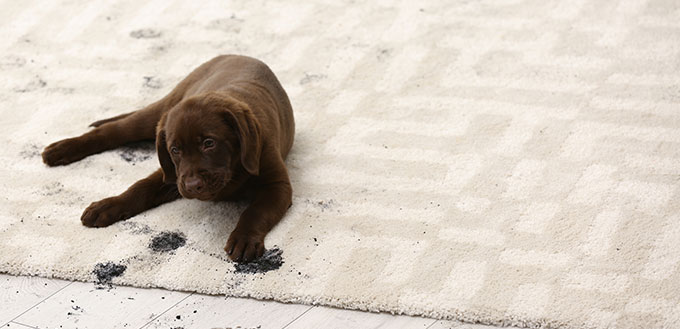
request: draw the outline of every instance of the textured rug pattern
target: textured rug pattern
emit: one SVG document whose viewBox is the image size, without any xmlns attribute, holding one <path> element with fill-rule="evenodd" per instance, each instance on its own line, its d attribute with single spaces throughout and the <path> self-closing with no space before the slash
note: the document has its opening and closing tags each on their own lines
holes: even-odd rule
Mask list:
<svg viewBox="0 0 680 329">
<path fill-rule="evenodd" d="M 505 0 L 501 1 L 170 1 L 2 1 L 0 13 L 0 143 L 0 272 L 93 281 L 99 285 L 120 284 L 262 298 L 498 324 L 553 328 L 679 328 L 680 320 L 680 9 L 676 0 L 588 1 Z M 179 200 L 104 229 L 82 228 L 78 217 L 89 203 L 118 193 L 159 166 L 152 144 L 139 144 L 93 156 L 66 167 L 48 168 L 41 163 L 40 150 L 51 142 L 85 132 L 90 122 L 140 108 L 164 95 L 195 66 L 223 52 L 245 54 L 262 59 L 276 72 L 292 100 L 297 122 L 297 140 L 287 162 L 294 188 L 294 205 L 279 226 L 267 237 L 268 257 L 260 264 L 240 268 L 225 259 L 222 248 L 244 205 Z"/>
</svg>

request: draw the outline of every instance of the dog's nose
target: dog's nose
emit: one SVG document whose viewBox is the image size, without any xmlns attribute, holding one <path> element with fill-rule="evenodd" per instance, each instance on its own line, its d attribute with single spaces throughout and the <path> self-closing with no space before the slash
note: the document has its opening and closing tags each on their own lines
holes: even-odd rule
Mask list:
<svg viewBox="0 0 680 329">
<path fill-rule="evenodd" d="M 204 185 L 204 184 L 203 180 L 197 177 L 187 177 L 184 182 L 186 190 L 189 192 L 193 194 L 199 194 L 203 191 Z"/>
</svg>

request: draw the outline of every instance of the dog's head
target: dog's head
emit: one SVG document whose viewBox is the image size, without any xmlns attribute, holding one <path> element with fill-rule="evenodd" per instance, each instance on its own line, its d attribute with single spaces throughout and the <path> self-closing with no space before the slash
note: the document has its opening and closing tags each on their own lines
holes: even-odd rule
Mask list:
<svg viewBox="0 0 680 329">
<path fill-rule="evenodd" d="M 258 176 L 261 148 L 260 127 L 249 107 L 244 103 L 229 96 L 218 93 L 208 93 L 186 99 L 170 110 L 161 119 L 157 128 L 156 147 L 165 182 L 177 184 L 179 192 L 183 197 L 204 200 L 213 199 L 227 184 L 231 180 L 234 173 L 242 168 L 252 175 Z"/>
</svg>

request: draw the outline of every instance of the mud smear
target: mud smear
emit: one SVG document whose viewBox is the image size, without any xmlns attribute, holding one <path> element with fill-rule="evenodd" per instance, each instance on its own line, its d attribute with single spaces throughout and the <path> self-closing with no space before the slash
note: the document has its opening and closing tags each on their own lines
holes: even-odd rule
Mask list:
<svg viewBox="0 0 680 329">
<path fill-rule="evenodd" d="M 135 143 L 129 143 L 124 146 L 119 154 L 122 159 L 131 164 L 134 165 L 139 162 L 145 161 L 151 159 L 155 150 L 155 146 L 153 143 L 143 142 L 139 142 Z"/>
<path fill-rule="evenodd" d="M 240 33 L 241 29 L 239 25 L 244 22 L 244 19 L 239 18 L 232 14 L 230 18 L 219 19 L 211 21 L 207 26 L 208 29 L 214 29 L 223 31 L 228 32 Z"/>
<path fill-rule="evenodd" d="M 125 265 L 121 265 L 110 262 L 105 263 L 100 263 L 96 264 L 92 273 L 96 276 L 97 280 L 95 283 L 96 289 L 104 289 L 108 287 L 110 290 L 112 287 L 111 282 L 114 277 L 120 276 L 124 273 L 127 268 Z"/>
<path fill-rule="evenodd" d="M 280 268 L 284 262 L 282 256 L 283 251 L 276 247 L 265 251 L 262 256 L 250 262 L 246 263 L 239 263 L 235 264 L 235 273 L 245 273 L 249 274 L 260 273 L 264 273 L 269 271 L 276 270 Z"/>
<path fill-rule="evenodd" d="M 145 76 L 143 77 L 144 81 L 143 86 L 148 88 L 155 89 L 159 89 L 163 86 L 161 81 L 157 78 L 152 76 Z"/>
<path fill-rule="evenodd" d="M 390 49 L 380 49 L 377 56 L 377 60 L 380 62 L 384 62 L 386 59 L 392 55 L 392 50 Z"/>
<path fill-rule="evenodd" d="M 308 199 L 305 199 L 304 202 L 313 206 L 319 209 L 323 212 L 327 210 L 330 211 L 337 205 L 333 199 L 316 201 Z"/>
<path fill-rule="evenodd" d="M 149 248 L 156 252 L 167 252 L 175 250 L 185 245 L 186 243 L 186 238 L 184 234 L 180 232 L 163 232 L 152 238 L 150 245 L 149 243 Z"/>
<path fill-rule="evenodd" d="M 58 182 L 53 182 L 51 183 L 46 185 L 42 188 L 43 190 L 41 194 L 44 196 L 51 196 L 59 194 L 64 191 L 64 186 L 62 183 Z"/>
<path fill-rule="evenodd" d="M 0 68 L 16 68 L 23 67 L 26 63 L 26 59 L 15 55 L 7 55 L 0 58 Z"/>
<path fill-rule="evenodd" d="M 22 158 L 27 159 L 35 158 L 41 155 L 41 148 L 34 144 L 26 144 L 20 154 L 19 154 Z"/>
<path fill-rule="evenodd" d="M 28 84 L 23 87 L 17 87 L 13 89 L 14 92 L 23 93 L 30 92 L 43 88 L 47 85 L 47 82 L 43 80 L 38 76 L 35 76 L 33 80 L 31 80 Z"/>
<path fill-rule="evenodd" d="M 306 75 L 300 80 L 299 84 L 302 85 L 319 81 L 324 79 L 328 76 L 324 74 L 313 74 L 303 73 Z"/>
<path fill-rule="evenodd" d="M 126 229 L 132 234 L 150 234 L 154 231 L 148 225 L 135 222 L 126 221 L 121 224 Z"/>
<path fill-rule="evenodd" d="M 163 34 L 159 31 L 152 29 L 139 29 L 131 32 L 130 33 L 130 37 L 137 39 L 147 39 L 158 38 Z"/>
</svg>

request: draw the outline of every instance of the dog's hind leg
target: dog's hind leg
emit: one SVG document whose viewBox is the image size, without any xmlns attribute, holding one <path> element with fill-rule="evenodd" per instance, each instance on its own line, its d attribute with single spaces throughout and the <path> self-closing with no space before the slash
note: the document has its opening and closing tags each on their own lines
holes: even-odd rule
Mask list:
<svg viewBox="0 0 680 329">
<path fill-rule="evenodd" d="M 137 111 L 126 113 L 109 118 L 96 121 L 90 124 L 89 127 L 98 127 L 106 123 L 117 121 L 121 119 L 125 118 L 135 113 Z"/>
<path fill-rule="evenodd" d="M 106 151 L 131 142 L 154 139 L 156 126 L 162 115 L 177 102 L 170 102 L 168 96 L 140 110 L 93 123 L 95 128 L 78 137 L 65 139 L 54 143 L 45 148 L 42 154 L 43 161 L 50 166 L 65 165 L 82 159 L 90 155 Z"/>
</svg>

